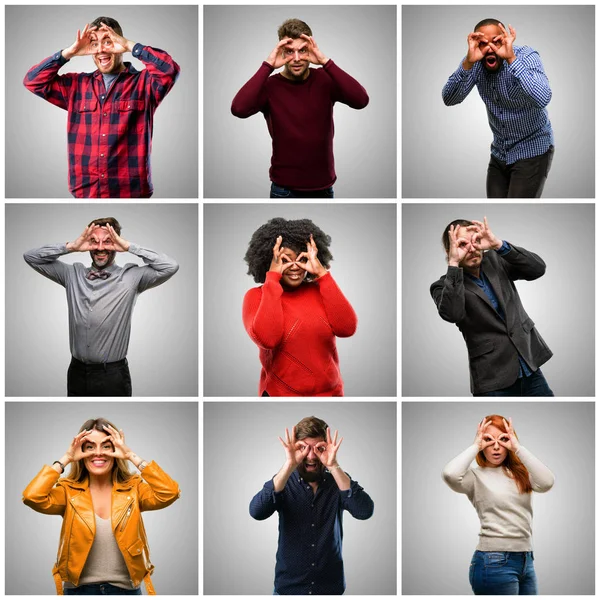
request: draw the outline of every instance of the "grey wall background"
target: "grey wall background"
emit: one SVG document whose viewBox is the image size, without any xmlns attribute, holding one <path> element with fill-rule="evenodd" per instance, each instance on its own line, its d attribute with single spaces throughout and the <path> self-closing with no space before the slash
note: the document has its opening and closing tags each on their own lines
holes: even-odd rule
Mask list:
<svg viewBox="0 0 600 600">
<path fill-rule="evenodd" d="M 291 402 L 204 403 L 204 594 L 268 595 L 272 593 L 278 534 L 278 518 L 276 513 L 265 521 L 256 521 L 249 516 L 249 503 L 265 482 L 277 473 L 285 461 L 285 454 L 278 438 L 303 418 L 314 415 L 326 421 L 333 430 L 337 429 L 344 440 L 338 452 L 339 463 L 370 495 L 375 505 L 374 515 L 368 520 L 360 521 L 345 513 L 343 522 L 344 528 L 343 555 L 347 586 L 346 595 L 396 594 L 396 519 L 397 511 L 396 488 L 396 403 L 352 402 Z M 224 478 L 223 473 L 232 473 L 232 465 L 236 474 Z"/>
<path fill-rule="evenodd" d="M 158 5 L 128 6 L 95 5 L 85 6 L 36 6 L 6 6 L 6 196 L 13 198 L 71 198 L 68 187 L 67 136 L 67 112 L 30 93 L 21 82 L 30 68 L 55 52 L 71 45 L 75 39 L 77 31 L 101 15 L 110 16 L 119 22 L 127 39 L 167 51 L 181 67 L 180 78 L 155 112 L 152 155 L 152 177 L 155 190 L 153 198 L 198 198 L 198 6 L 162 6 Z M 71 72 L 93 72 L 96 68 L 91 57 L 76 57 L 61 68 L 60 74 Z M 145 68 L 143 63 L 127 52 L 123 57 L 138 70 Z"/>
<path fill-rule="evenodd" d="M 259 350 L 247 334 L 242 321 L 243 298 L 248 289 L 259 286 L 247 273 L 247 265 L 243 259 L 254 231 L 273 217 L 292 219 L 309 218 L 332 238 L 331 249 L 334 259 L 331 265 L 331 273 L 358 315 L 358 329 L 353 337 L 337 340 L 345 396 L 396 396 L 396 205 L 334 204 L 273 205 L 265 204 L 223 205 L 205 204 L 204 209 L 204 396 L 257 396 L 260 371 Z"/>
<path fill-rule="evenodd" d="M 556 478 L 553 488 L 545 494 L 534 493 L 533 547 L 540 594 L 594 594 L 595 536 L 594 402 L 502 402 L 490 401 L 462 403 L 403 402 L 402 414 L 402 594 L 472 594 L 468 578 L 470 560 L 477 545 L 480 526 L 476 511 L 465 495 L 453 492 L 442 480 L 441 471 L 447 463 L 473 443 L 478 423 L 483 417 L 494 413 L 513 418 L 514 427 L 521 443 L 552 470 Z M 430 569 L 435 564 L 435 577 Z"/>
<path fill-rule="evenodd" d="M 212 198 L 244 197 L 253 198 L 268 198 L 270 183 L 268 173 L 272 150 L 271 141 L 263 114 L 259 113 L 248 119 L 238 119 L 231 114 L 231 103 L 238 91 L 256 72 L 278 42 L 277 29 L 287 18 L 299 18 L 309 25 L 322 52 L 363 85 L 370 97 L 369 106 L 357 111 L 337 102 L 334 110 L 335 129 L 334 146 L 335 166 L 338 179 L 335 186 L 336 197 L 389 198 L 396 196 L 396 6 L 319 6 L 293 5 L 286 6 L 204 6 L 204 196 Z"/>
<path fill-rule="evenodd" d="M 22 256 L 25 251 L 48 244 L 75 240 L 89 222 L 98 217 L 113 216 L 119 220 L 124 238 L 156 251 L 164 252 L 178 261 L 180 268 L 175 276 L 163 284 L 139 295 L 134 311 L 128 356 L 134 396 L 198 396 L 198 209 L 196 205 L 126 204 L 6 204 L 6 274 L 5 313 L 6 319 L 5 390 L 6 396 L 66 396 L 67 369 L 71 359 L 68 332 L 68 313 L 65 289 L 36 272 L 25 263 Z M 63 262 L 91 264 L 89 253 L 72 253 L 60 258 Z M 118 253 L 116 263 L 122 266 L 128 263 L 143 265 L 143 260 L 130 253 Z"/>
<path fill-rule="evenodd" d="M 494 235 L 538 254 L 547 264 L 546 274 L 536 281 L 515 281 L 524 308 L 555 355 L 541 368 L 556 396 L 593 396 L 595 389 L 595 302 L 595 251 L 594 204 L 514 204 L 403 204 L 402 221 L 403 258 L 402 269 L 402 363 L 402 392 L 404 396 L 470 396 L 467 349 L 463 337 L 456 326 L 441 319 L 429 291 L 430 285 L 448 271 L 441 240 L 442 234 L 447 224 L 458 218 L 482 220 L 485 214 Z"/>
<path fill-rule="evenodd" d="M 155 460 L 180 486 L 181 496 L 174 504 L 162 510 L 144 512 L 143 518 L 148 538 L 152 561 L 156 568 L 152 580 L 158 594 L 198 594 L 198 406 L 196 402 L 76 402 L 7 402 L 5 409 L 6 441 L 5 517 L 6 545 L 5 560 L 6 594 L 52 595 L 56 593 L 52 573 L 59 543 L 62 517 L 37 513 L 22 503 L 22 492 L 45 464 L 50 464 L 65 453 L 82 424 L 90 418 L 104 417 L 123 430 L 127 445 L 147 461 Z M 136 468 L 129 462 L 130 472 L 137 472 Z"/>
<path fill-rule="evenodd" d="M 402 12 L 403 34 L 403 92 L 402 103 L 403 161 L 403 197 L 431 197 L 458 198 L 485 197 L 486 175 L 493 135 L 488 124 L 486 108 L 475 87 L 461 105 L 446 108 L 441 97 L 442 88 L 467 53 L 467 36 L 481 19 L 491 17 L 513 26 L 517 34 L 515 45 L 528 45 L 539 53 L 554 96 L 547 108 L 554 133 L 556 148 L 552 167 L 542 195 L 547 198 L 594 198 L 595 130 L 595 49 L 594 6 L 517 6 L 404 6 Z M 578 48 L 579 60 L 573 61 L 569 49 Z"/>
</svg>

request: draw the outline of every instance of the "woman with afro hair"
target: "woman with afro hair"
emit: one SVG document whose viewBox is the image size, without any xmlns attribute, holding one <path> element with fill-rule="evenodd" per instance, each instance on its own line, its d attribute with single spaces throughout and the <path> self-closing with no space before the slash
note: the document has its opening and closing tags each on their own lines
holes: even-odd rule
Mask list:
<svg viewBox="0 0 600 600">
<path fill-rule="evenodd" d="M 259 386 L 259 396 L 343 396 L 343 383 L 340 372 L 335 337 L 350 337 L 356 332 L 357 318 L 352 307 L 337 285 L 328 269 L 332 258 L 329 248 L 332 239 L 309 219 L 293 220 L 274 218 L 259 228 L 252 236 L 245 259 L 248 264 L 248 272 L 260 286 L 250 289 L 245 296 L 243 306 L 243 322 L 248 333 L 259 348 L 262 367 Z"/>
</svg>

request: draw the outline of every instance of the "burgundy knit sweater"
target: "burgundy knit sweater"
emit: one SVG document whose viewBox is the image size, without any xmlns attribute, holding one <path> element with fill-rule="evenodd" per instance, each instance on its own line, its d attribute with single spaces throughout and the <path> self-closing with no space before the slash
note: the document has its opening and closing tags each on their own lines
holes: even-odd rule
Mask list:
<svg viewBox="0 0 600 600">
<path fill-rule="evenodd" d="M 265 284 L 260 287 L 250 289 L 245 295 L 243 307 L 243 322 L 248 333 L 259 348 L 262 367 L 258 393 L 260 397 L 265 390 L 269 396 L 343 396 L 343 383 L 340 372 L 335 337 L 350 337 L 356 332 L 357 318 L 352 307 L 339 288 L 329 272 L 313 282 L 304 283 L 292 291 L 284 291 L 280 283 L 281 275 L 273 272 L 267 272 Z"/>
<path fill-rule="evenodd" d="M 335 102 L 341 102 L 355 109 L 362 109 L 368 104 L 369 98 L 364 88 L 330 59 L 322 68 L 310 68 L 308 77 L 300 82 L 290 80 L 279 74 L 270 76 L 274 68 L 265 61 L 254 76 L 242 87 L 233 100 L 231 110 L 234 116 L 246 118 L 260 111 L 264 114 L 272 141 L 273 150 L 269 174 L 272 182 L 279 186 L 302 191 L 321 190 L 332 186 L 336 179 L 333 151 L 334 124 L 333 119 L 333 106 Z"/>
</svg>

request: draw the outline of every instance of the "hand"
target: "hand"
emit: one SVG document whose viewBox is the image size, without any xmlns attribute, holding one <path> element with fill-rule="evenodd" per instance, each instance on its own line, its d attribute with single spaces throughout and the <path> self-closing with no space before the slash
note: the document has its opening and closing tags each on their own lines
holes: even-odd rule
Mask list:
<svg viewBox="0 0 600 600">
<path fill-rule="evenodd" d="M 93 224 L 86 227 L 80 236 L 73 242 L 67 242 L 66 247 L 71 252 L 84 252 L 92 250 L 92 245 L 90 239 L 92 232 L 97 226 Z"/>
<path fill-rule="evenodd" d="M 68 48 L 62 51 L 63 57 L 68 60 L 75 56 L 79 56 L 90 55 L 98 53 L 98 49 L 92 47 L 92 40 L 90 34 L 98 29 L 96 26 L 89 27 L 89 23 L 84 26 L 83 33 L 78 29 L 75 42 Z"/>
<path fill-rule="evenodd" d="M 488 426 L 492 424 L 492 420 L 486 421 L 485 422 L 485 418 L 479 423 L 478 427 L 474 442 L 478 447 L 480 452 L 487 447 L 495 443 L 495 441 L 491 435 L 485 433 Z"/>
<path fill-rule="evenodd" d="M 307 456 L 310 450 L 310 446 L 301 443 L 296 440 L 295 433 L 295 427 L 292 427 L 291 439 L 287 427 L 285 430 L 285 441 L 280 437 L 278 437 L 286 452 L 286 461 L 291 469 L 295 469 Z"/>
<path fill-rule="evenodd" d="M 284 53 L 285 46 L 289 45 L 293 40 L 290 38 L 284 38 L 278 43 L 269 56 L 265 61 L 272 65 L 276 69 L 281 67 L 290 62 L 294 59 L 294 54 L 286 57 Z"/>
<path fill-rule="evenodd" d="M 301 34 L 301 38 L 307 42 L 306 46 L 307 52 L 306 56 L 311 64 L 325 65 L 329 59 L 321 52 L 316 43 L 313 37 L 309 37 L 309 36 L 305 34 Z"/>
<path fill-rule="evenodd" d="M 307 251 L 299 254 L 296 258 L 296 263 L 303 269 L 309 273 L 316 276 L 318 278 L 324 275 L 328 272 L 319 261 L 317 257 L 318 249 L 311 233 L 310 242 L 307 242 Z M 306 262 L 301 262 L 302 257 L 306 259 Z"/>
<path fill-rule="evenodd" d="M 496 238 L 489 227 L 486 217 L 484 216 L 484 223 L 474 220 L 472 221 L 474 225 L 467 227 L 467 230 L 475 232 L 471 239 L 471 243 L 476 250 L 486 250 L 493 249 L 497 250 L 502 247 L 502 240 Z"/>
<path fill-rule="evenodd" d="M 273 248 L 273 256 L 269 270 L 269 271 L 274 272 L 281 274 L 295 263 L 287 256 L 283 253 L 283 249 L 281 248 L 282 240 L 282 236 L 278 236 L 276 242 L 275 246 Z"/>
<path fill-rule="evenodd" d="M 103 454 L 119 459 L 128 460 L 132 453 L 129 447 L 125 443 L 125 438 L 122 430 L 117 431 L 116 429 L 108 425 L 104 425 L 104 429 L 109 435 L 102 440 L 102 442 L 109 441 L 113 444 L 114 452 L 103 452 Z"/>
<path fill-rule="evenodd" d="M 111 225 L 107 223 L 106 227 L 111 237 L 113 242 L 114 250 L 118 252 L 128 252 L 130 245 L 130 243 L 119 236 Z"/>
<path fill-rule="evenodd" d="M 121 54 L 133 50 L 134 43 L 128 40 L 114 31 L 111 27 L 104 23 L 101 23 L 101 27 L 97 33 L 100 40 L 103 34 L 107 33 L 112 43 L 113 44 L 107 45 L 101 43 L 98 47 L 103 49 L 97 51 L 100 52 L 110 54 Z"/>
<path fill-rule="evenodd" d="M 92 433 L 92 431 L 84 430 L 74 437 L 69 448 L 61 461 L 65 467 L 67 463 L 78 461 L 94 454 L 94 451 L 83 452 L 82 447 L 86 437 Z"/>
<path fill-rule="evenodd" d="M 503 423 L 507 433 L 501 435 L 498 440 L 499 444 L 506 448 L 508 450 L 515 452 L 517 452 L 520 446 L 512 425 L 512 418 L 509 417 L 508 424 L 504 418 Z"/>
<path fill-rule="evenodd" d="M 458 239 L 458 231 L 461 226 L 452 226 L 451 224 L 448 234 L 449 243 L 448 258 L 448 262 L 449 266 L 457 267 L 460 263 L 471 250 L 472 249 L 471 240 L 463 237 Z"/>
<path fill-rule="evenodd" d="M 316 449 L 322 449 L 318 456 L 321 461 L 327 468 L 331 468 L 337 466 L 337 452 L 343 440 L 343 436 L 337 443 L 338 431 L 335 431 L 333 441 L 331 437 L 330 429 L 328 426 L 327 430 L 326 441 L 323 445 L 319 444 Z"/>
<path fill-rule="evenodd" d="M 463 65 L 467 70 L 472 68 L 475 63 L 481 61 L 484 57 L 484 53 L 479 44 L 488 44 L 488 41 L 485 35 L 481 32 L 472 32 L 467 36 L 468 48 L 468 52 L 465 61 L 468 64 L 463 63 Z"/>
<path fill-rule="evenodd" d="M 508 31 L 500 24 L 497 25 L 502 29 L 504 35 L 496 36 L 489 45 L 492 50 L 497 54 L 497 56 L 506 60 L 510 63 L 516 58 L 513 48 L 513 44 L 516 38 L 516 33 L 510 24 L 508 25 L 509 31 Z"/>
</svg>

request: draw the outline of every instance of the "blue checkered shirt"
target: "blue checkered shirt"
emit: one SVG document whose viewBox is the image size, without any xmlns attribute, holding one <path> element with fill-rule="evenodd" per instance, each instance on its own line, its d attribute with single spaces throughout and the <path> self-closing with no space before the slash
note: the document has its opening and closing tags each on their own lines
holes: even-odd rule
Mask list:
<svg viewBox="0 0 600 600">
<path fill-rule="evenodd" d="M 479 61 L 469 70 L 464 69 L 461 62 L 458 69 L 451 75 L 442 92 L 444 103 L 449 106 L 462 103 L 475 84 L 487 108 L 488 120 L 494 136 L 491 148 L 492 155 L 506 164 L 512 164 L 519 160 L 535 157 L 546 153 L 554 141 L 552 129 L 546 108 L 551 99 L 552 93 L 538 53 L 528 46 L 514 46 L 515 60 L 510 65 L 505 60 L 497 72 L 489 73 Z"/>
</svg>

